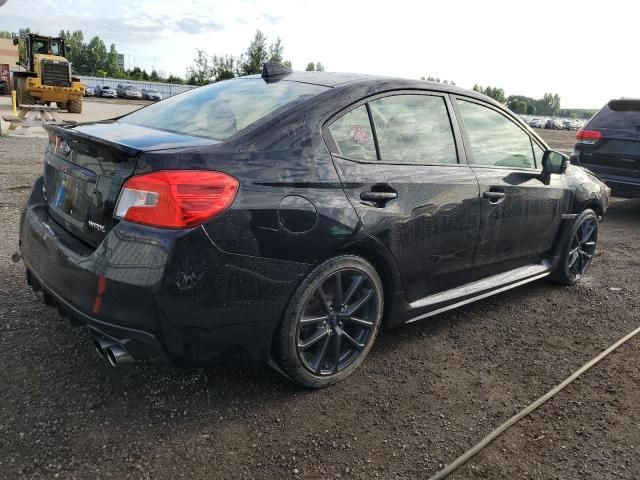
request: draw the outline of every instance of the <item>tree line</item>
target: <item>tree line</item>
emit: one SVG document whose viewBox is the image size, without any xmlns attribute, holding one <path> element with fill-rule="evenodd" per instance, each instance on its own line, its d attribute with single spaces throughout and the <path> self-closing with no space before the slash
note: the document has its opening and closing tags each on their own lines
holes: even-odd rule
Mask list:
<svg viewBox="0 0 640 480">
<path fill-rule="evenodd" d="M 269 43 L 265 34 L 258 29 L 253 38 L 243 53 L 237 56 L 230 54 L 210 54 L 198 48 L 193 62 L 187 69 L 187 75 L 188 83 L 196 85 L 203 85 L 242 76 L 261 73 L 263 63 L 280 63 L 292 69 L 291 61 L 284 59 L 284 46 L 281 39 L 277 38 L 274 42 Z M 306 68 L 307 71 L 325 71 L 322 62 L 309 62 Z"/>
</svg>

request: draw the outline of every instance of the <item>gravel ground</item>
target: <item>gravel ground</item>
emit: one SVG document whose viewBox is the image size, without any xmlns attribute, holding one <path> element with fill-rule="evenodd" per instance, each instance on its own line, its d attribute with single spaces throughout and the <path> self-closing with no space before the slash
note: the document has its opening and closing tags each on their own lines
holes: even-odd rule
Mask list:
<svg viewBox="0 0 640 480">
<path fill-rule="evenodd" d="M 601 230 L 599 249 L 589 274 L 575 287 L 557 287 L 541 281 L 381 335 L 363 367 L 348 380 L 332 388 L 313 392 L 297 389 L 269 369 L 209 369 L 187 370 L 141 364 L 113 370 L 95 355 L 84 329 L 73 329 L 52 310 L 44 306 L 26 286 L 22 265 L 9 259 L 16 250 L 19 211 L 41 166 L 43 139 L 3 137 L 0 146 L 0 479 L 62 478 L 67 479 L 108 478 L 155 479 L 198 478 L 425 478 L 452 460 L 517 411 L 550 389 L 592 357 L 640 324 L 639 287 L 640 259 L 640 201 L 615 201 Z M 528 479 L 640 479 L 639 337 L 629 342 L 454 473 L 451 478 Z"/>
</svg>

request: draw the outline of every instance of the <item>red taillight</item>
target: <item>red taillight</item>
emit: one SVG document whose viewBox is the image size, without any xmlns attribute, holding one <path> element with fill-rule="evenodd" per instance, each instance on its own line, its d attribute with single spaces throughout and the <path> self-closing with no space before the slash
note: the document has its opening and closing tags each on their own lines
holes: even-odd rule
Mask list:
<svg viewBox="0 0 640 480">
<path fill-rule="evenodd" d="M 239 185 L 236 179 L 224 173 L 212 171 L 182 170 L 165 170 L 131 177 L 125 183 L 116 206 L 116 216 L 132 222 L 167 228 L 182 228 L 194 226 L 212 218 L 228 208 L 234 201 Z"/>
<path fill-rule="evenodd" d="M 576 134 L 576 138 L 579 143 L 587 144 L 591 145 L 597 143 L 602 137 L 601 132 L 594 130 L 586 130 L 582 127 Z"/>
</svg>

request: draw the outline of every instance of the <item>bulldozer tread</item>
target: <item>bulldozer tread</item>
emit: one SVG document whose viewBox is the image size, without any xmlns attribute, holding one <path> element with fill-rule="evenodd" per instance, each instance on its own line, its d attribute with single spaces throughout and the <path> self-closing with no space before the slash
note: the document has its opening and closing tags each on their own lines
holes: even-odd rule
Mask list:
<svg viewBox="0 0 640 480">
<path fill-rule="evenodd" d="M 76 100 L 71 100 L 67 103 L 68 105 L 68 112 L 71 113 L 82 113 L 82 98 L 80 98 Z"/>
</svg>

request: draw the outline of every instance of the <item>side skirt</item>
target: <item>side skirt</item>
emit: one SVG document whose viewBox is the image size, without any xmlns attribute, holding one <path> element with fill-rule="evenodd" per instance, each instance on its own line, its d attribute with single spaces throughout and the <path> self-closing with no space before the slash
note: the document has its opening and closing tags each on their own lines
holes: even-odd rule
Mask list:
<svg viewBox="0 0 640 480">
<path fill-rule="evenodd" d="M 540 264 L 526 266 L 481 280 L 415 301 L 409 305 L 410 311 L 429 310 L 425 313 L 411 317 L 404 323 L 412 323 L 473 302 L 537 280 L 547 276 L 552 272 L 551 264 L 545 260 Z"/>
</svg>

